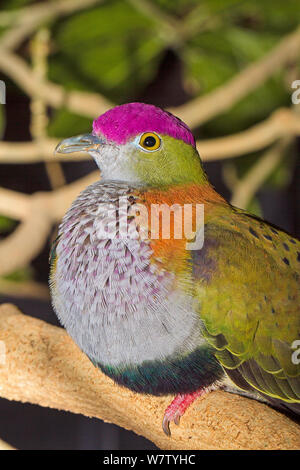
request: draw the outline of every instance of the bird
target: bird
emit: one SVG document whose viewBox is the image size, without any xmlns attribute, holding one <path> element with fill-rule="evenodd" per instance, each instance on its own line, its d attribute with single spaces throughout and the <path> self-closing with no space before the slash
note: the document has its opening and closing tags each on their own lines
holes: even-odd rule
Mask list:
<svg viewBox="0 0 300 470">
<path fill-rule="evenodd" d="M 187 125 L 172 113 L 150 104 L 135 102 L 113 107 L 93 121 L 93 132 L 61 140 L 55 152 L 66 154 L 76 151 L 88 151 L 99 167 L 101 178 L 81 192 L 63 218 L 50 253 L 50 287 L 53 307 L 62 325 L 93 364 L 116 383 L 137 393 L 160 396 L 169 394 L 176 396 L 165 411 L 162 422 L 163 431 L 170 437 L 170 423 L 178 424 L 185 411 L 195 399 L 230 383 L 238 393 L 261 400 L 281 410 L 300 415 L 300 241 L 283 230 L 244 210 L 234 207 L 219 194 L 209 182 L 196 147 L 195 138 Z M 193 226 L 186 232 L 183 228 L 185 222 Z"/>
</svg>

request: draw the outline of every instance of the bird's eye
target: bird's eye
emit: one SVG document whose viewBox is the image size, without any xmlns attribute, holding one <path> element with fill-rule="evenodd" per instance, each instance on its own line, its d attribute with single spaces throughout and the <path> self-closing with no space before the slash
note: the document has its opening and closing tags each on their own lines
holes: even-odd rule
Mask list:
<svg viewBox="0 0 300 470">
<path fill-rule="evenodd" d="M 148 151 L 153 151 L 158 150 L 161 144 L 161 140 L 159 136 L 157 134 L 150 132 L 149 132 L 142 134 L 139 141 L 139 145 L 144 149 Z"/>
</svg>

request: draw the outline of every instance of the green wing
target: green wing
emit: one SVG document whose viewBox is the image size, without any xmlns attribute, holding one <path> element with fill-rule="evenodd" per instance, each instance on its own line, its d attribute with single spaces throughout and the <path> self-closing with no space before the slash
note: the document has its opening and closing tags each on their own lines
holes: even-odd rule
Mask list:
<svg viewBox="0 0 300 470">
<path fill-rule="evenodd" d="M 216 357 L 240 388 L 254 388 L 269 397 L 289 402 L 300 403 L 300 366 L 295 359 L 295 341 L 300 340 L 300 242 L 282 231 L 244 212 L 230 207 L 218 211 L 205 226 L 204 249 L 192 253 L 192 257 L 196 288 L 195 294 L 198 302 L 200 314 L 205 326 L 204 333 L 210 344 L 214 346 Z"/>
</svg>

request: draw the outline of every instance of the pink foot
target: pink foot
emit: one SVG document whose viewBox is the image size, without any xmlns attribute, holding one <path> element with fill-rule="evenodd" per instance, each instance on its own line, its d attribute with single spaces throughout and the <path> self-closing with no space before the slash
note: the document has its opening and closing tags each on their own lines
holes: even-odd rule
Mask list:
<svg viewBox="0 0 300 470">
<path fill-rule="evenodd" d="M 164 415 L 162 426 L 164 431 L 167 436 L 171 437 L 170 427 L 169 427 L 171 420 L 177 425 L 179 425 L 180 419 L 183 415 L 188 407 L 194 402 L 196 398 L 207 393 L 208 389 L 201 389 L 192 393 L 182 394 L 178 394 L 167 408 Z"/>
</svg>

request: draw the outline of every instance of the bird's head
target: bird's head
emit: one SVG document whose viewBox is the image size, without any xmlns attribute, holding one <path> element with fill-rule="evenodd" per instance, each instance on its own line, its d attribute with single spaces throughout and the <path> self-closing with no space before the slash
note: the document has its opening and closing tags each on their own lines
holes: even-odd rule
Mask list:
<svg viewBox="0 0 300 470">
<path fill-rule="evenodd" d="M 60 153 L 69 153 L 77 151 L 86 151 L 95 159 L 104 180 L 116 180 L 150 186 L 156 186 L 186 183 L 202 183 L 207 180 L 195 144 L 195 140 L 188 126 L 175 116 L 155 106 L 141 103 L 128 103 L 109 110 L 94 121 L 92 133 L 69 138 L 64 140 L 57 146 L 56 151 Z"/>
</svg>

